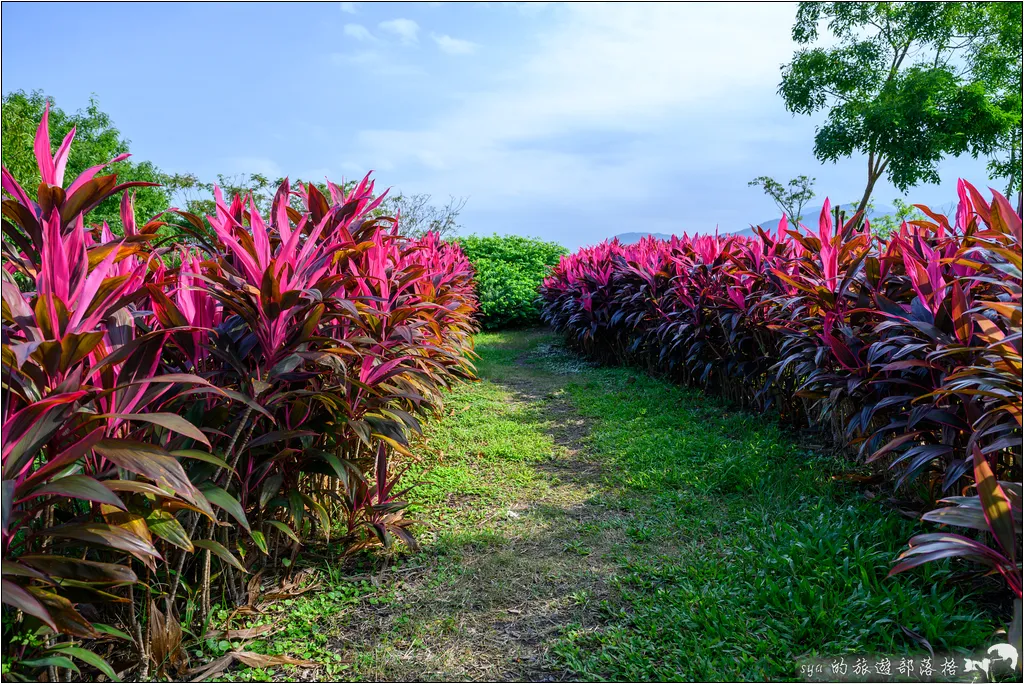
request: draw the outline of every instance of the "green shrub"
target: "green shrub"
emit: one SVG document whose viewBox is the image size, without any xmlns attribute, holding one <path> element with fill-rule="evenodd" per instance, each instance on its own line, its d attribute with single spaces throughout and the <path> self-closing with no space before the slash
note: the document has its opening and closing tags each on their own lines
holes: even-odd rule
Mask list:
<svg viewBox="0 0 1024 684">
<path fill-rule="evenodd" d="M 479 301 L 479 320 L 485 329 L 525 326 L 539 323 L 540 310 L 536 301 L 538 289 L 543 279 L 567 250 L 557 243 L 513 235 L 495 236 L 468 236 L 457 240 L 476 271 L 476 282 Z"/>
</svg>

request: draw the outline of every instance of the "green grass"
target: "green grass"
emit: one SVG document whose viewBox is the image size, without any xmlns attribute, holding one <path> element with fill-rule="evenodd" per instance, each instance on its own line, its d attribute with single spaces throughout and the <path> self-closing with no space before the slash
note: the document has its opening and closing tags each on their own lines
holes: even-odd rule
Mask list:
<svg viewBox="0 0 1024 684">
<path fill-rule="evenodd" d="M 567 387 L 581 414 L 591 419 L 592 447 L 610 461 L 608 481 L 616 504 L 631 515 L 625 531 L 633 544 L 622 552 L 615 584 L 618 600 L 608 605 L 608 623 L 599 629 L 569 631 L 554 650 L 567 667 L 583 677 L 638 681 L 651 679 L 754 680 L 796 677 L 795 657 L 921 652 L 921 648 L 902 633 L 902 626 L 926 638 L 938 652 L 980 647 L 991 635 L 996 623 L 962 585 L 953 584 L 948 562 L 889 579 L 887 573 L 906 540 L 922 527 L 851 489 L 834 483 L 831 476 L 850 466 L 800 447 L 773 424 L 693 391 L 670 385 L 627 369 L 593 369 Z"/>
<path fill-rule="evenodd" d="M 306 657 L 321 663 L 316 678 L 451 680 L 596 679 L 624 681 L 797 679 L 799 657 L 924 653 L 901 627 L 927 638 L 937 653 L 977 649 L 997 641 L 993 634 L 1004 615 L 995 614 L 986 593 L 999 585 L 991 580 L 953 581 L 965 566 L 942 562 L 888 579 L 887 574 L 907 538 L 924 527 L 831 477 L 850 465 L 804 448 L 771 423 L 700 394 L 621 368 L 598 368 L 566 353 L 548 332 L 524 331 L 478 335 L 480 381 L 453 391 L 443 419 L 430 424 L 415 451 L 423 458 L 409 470 L 411 516 L 420 520 L 421 552 L 393 551 L 341 563 L 336 557 L 308 558 L 327 588 L 298 598 L 272 616 L 282 631 L 244 645 L 252 650 Z M 237 680 L 298 675 L 288 669 L 230 673 Z"/>
</svg>

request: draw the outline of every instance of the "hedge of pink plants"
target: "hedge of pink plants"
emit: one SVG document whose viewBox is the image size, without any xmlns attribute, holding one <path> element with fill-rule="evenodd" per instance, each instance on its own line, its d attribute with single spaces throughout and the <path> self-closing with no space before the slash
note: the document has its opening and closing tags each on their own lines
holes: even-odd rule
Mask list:
<svg viewBox="0 0 1024 684">
<path fill-rule="evenodd" d="M 410 452 L 409 437 L 440 405 L 444 388 L 472 377 L 471 349 L 476 307 L 471 268 L 458 246 L 429 235 L 416 241 L 400 236 L 395 219 L 370 218 L 379 201 L 368 177 L 347 191 L 328 183 L 329 197 L 313 186 L 280 185 L 269 216 L 261 216 L 250 197 L 216 198 L 216 212 L 205 219 L 185 212 L 138 220 L 129 187 L 95 166 L 66 186 L 63 174 L 75 131 L 53 153 L 45 114 L 34 144 L 43 183 L 27 189 L 3 169 L 3 580 L 5 677 L 35 678 L 48 669 L 93 668 L 112 676 L 111 665 L 95 654 L 108 642 L 124 642 L 135 652 L 133 678 L 183 675 L 186 665 L 178 619 L 208 614 L 212 599 L 244 606 L 258 570 L 291 567 L 300 548 L 310 540 L 332 538 L 352 550 L 397 539 L 414 544 L 391 454 Z M 120 192 L 123 235 L 84 220 L 97 203 Z M 172 234 L 186 237 L 167 242 L 169 220 L 182 224 Z"/>
<path fill-rule="evenodd" d="M 689 236 L 663 241 L 648 237 L 631 246 L 608 241 L 563 258 L 542 286 L 543 317 L 578 350 L 605 362 L 633 364 L 715 393 L 796 426 L 815 426 L 868 463 L 887 465 L 895 487 L 917 487 L 936 507 L 924 519 L 943 525 L 937 532 L 914 537 L 892 571 L 897 572 L 937 559 L 963 555 L 1001 574 L 1019 603 L 1021 595 L 1021 428 L 1022 410 L 1021 217 L 997 191 L 989 202 L 969 183 L 959 181 L 959 206 L 953 220 L 919 205 L 927 219 L 905 223 L 890 238 L 878 238 L 858 216 L 838 226 L 827 203 L 814 230 L 781 222 L 773 233 L 757 229 L 757 237 Z"/>
</svg>

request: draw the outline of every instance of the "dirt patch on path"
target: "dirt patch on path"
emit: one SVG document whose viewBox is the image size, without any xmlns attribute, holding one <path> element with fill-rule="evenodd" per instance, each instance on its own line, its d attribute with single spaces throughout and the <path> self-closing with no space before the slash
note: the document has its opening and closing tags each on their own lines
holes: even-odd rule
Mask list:
<svg viewBox="0 0 1024 684">
<path fill-rule="evenodd" d="M 568 628 L 587 629 L 599 624 L 601 602 L 609 598 L 609 578 L 614 573 L 616 548 L 623 543 L 621 514 L 603 505 L 603 464 L 588 451 L 589 424 L 576 411 L 565 390 L 573 375 L 569 370 L 576 361 L 554 344 L 549 334 L 530 332 L 510 338 L 521 347 L 511 363 L 486 363 L 481 380 L 502 390 L 506 407 L 550 440 L 550 457 L 531 464 L 532 471 L 543 486 L 522 488 L 521 496 L 488 512 L 482 523 L 426 546 L 420 553 L 409 558 L 410 567 L 385 569 L 379 580 L 391 588 L 391 600 L 356 618 L 336 624 L 336 650 L 347 657 L 357 657 L 355 678 L 378 680 L 492 680 L 563 681 L 572 675 L 553 667 L 549 652 L 552 642 Z M 473 501 L 477 509 L 486 502 Z"/>
</svg>

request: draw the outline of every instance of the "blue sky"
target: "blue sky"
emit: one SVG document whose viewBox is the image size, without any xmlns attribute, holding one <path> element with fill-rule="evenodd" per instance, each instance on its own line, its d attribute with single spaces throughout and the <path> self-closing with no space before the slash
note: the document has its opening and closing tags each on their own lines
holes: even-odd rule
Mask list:
<svg viewBox="0 0 1024 684">
<path fill-rule="evenodd" d="M 703 4 L 343 3 L 4 3 L 2 7 L 2 91 L 42 89 L 64 110 L 83 108 L 92 92 L 130 142 L 133 153 L 169 172 L 193 172 L 202 177 L 249 172 L 339 180 L 374 170 L 379 185 L 446 200 L 449 195 L 469 197 L 461 218 L 465 233 L 513 233 L 554 239 L 572 248 L 628 231 L 698 232 L 738 230 L 776 215 L 773 203 L 746 181 L 763 173 L 784 180 L 801 173 L 816 177 L 820 200 L 853 201 L 863 192 L 866 161 L 860 157 L 822 166 L 812 155 L 816 118 L 789 115 L 776 92 L 780 67 L 795 51 L 790 36 L 796 4 L 774 3 Z M 941 164 L 942 183 L 913 189 L 908 199 L 942 207 L 954 199 L 957 176 L 987 186 L 986 162 L 965 157 Z M 873 195 L 877 204 L 888 204 L 901 193 L 881 182 Z"/>
</svg>

